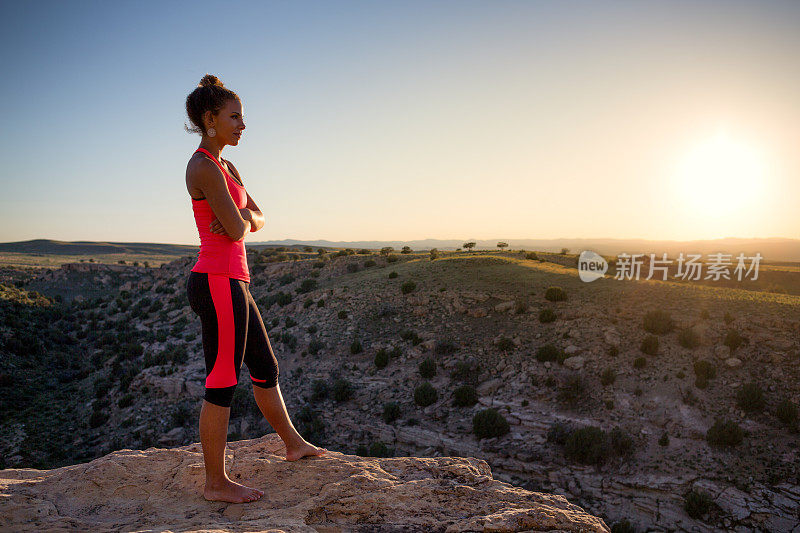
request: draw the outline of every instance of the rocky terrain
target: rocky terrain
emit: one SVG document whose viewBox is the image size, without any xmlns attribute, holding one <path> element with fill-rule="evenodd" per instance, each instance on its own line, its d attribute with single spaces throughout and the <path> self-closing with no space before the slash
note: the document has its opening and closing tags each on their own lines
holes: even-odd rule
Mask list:
<svg viewBox="0 0 800 533">
<path fill-rule="evenodd" d="M 258 439 L 230 442 L 226 450 L 226 466 L 232 478 L 266 491 L 260 500 L 243 504 L 207 501 L 201 496 L 205 479 L 202 451 L 199 443 L 167 449 L 121 450 L 86 463 L 51 470 L 11 469 L 0 471 L 0 517 L 4 530 L 23 531 L 81 530 L 85 531 L 178 530 L 188 532 L 212 531 L 327 532 L 417 531 L 434 532 L 491 531 L 495 532 L 534 531 L 609 532 L 608 526 L 560 496 L 531 492 L 493 479 L 487 462 L 472 458 L 367 458 L 331 451 L 323 457 L 304 458 L 293 462 L 285 461 L 285 446 L 274 432 Z"/>
<path fill-rule="evenodd" d="M 800 401 L 800 296 L 665 282 L 603 279 L 583 284 L 573 268 L 512 254 L 450 254 L 433 261 L 426 255 L 346 254 L 296 260 L 265 253 L 251 254 L 251 292 L 259 305 L 280 365 L 280 387 L 295 424 L 308 441 L 345 453 L 366 456 L 471 457 L 487 461 L 496 478 L 531 491 L 560 495 L 620 531 L 800 531 L 800 436 L 797 429 L 797 406 Z M 74 294 L 50 329 L 64 333 L 69 355 L 56 358 L 69 374 L 61 406 L 49 418 L 66 437 L 60 446 L 37 446 L 35 423 L 7 414 L 0 434 L 4 468 L 49 467 L 90 460 L 116 450 L 181 445 L 198 441 L 197 419 L 205 374 L 198 320 L 185 298 L 185 280 L 195 258 L 187 257 L 153 269 L 110 270 L 69 267 L 16 277 L 5 293 L 43 307 L 34 291 L 47 295 L 72 283 L 71 277 L 81 275 L 88 296 Z M 258 438 L 271 431 L 253 402 L 248 383 L 238 388 L 231 414 L 231 439 Z M 0 387 L 17 382 L 27 370 L 4 355 Z M 7 320 L 2 331 L 3 349 L 11 355 L 10 340 L 23 326 Z"/>
</svg>

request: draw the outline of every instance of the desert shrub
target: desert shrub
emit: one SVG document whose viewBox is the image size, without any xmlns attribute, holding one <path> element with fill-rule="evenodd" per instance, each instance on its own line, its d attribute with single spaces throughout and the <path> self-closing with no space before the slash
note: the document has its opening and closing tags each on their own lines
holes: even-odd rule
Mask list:
<svg viewBox="0 0 800 533">
<path fill-rule="evenodd" d="M 317 355 L 321 349 L 325 347 L 325 343 L 318 339 L 312 339 L 308 346 L 308 353 L 312 355 Z"/>
<path fill-rule="evenodd" d="M 104 424 L 108 420 L 109 416 L 108 414 L 102 411 L 94 411 L 90 417 L 89 423 L 91 428 L 96 428 Z"/>
<path fill-rule="evenodd" d="M 333 395 L 333 399 L 337 402 L 342 402 L 346 401 L 352 397 L 353 391 L 353 387 L 350 382 L 343 378 L 339 378 L 334 381 L 332 388 Z"/>
<path fill-rule="evenodd" d="M 631 436 L 619 427 L 615 427 L 610 431 L 609 436 L 611 450 L 615 455 L 622 456 L 628 456 L 632 455 L 634 442 Z"/>
<path fill-rule="evenodd" d="M 458 361 L 455 366 L 450 375 L 451 379 L 474 384 L 478 382 L 478 378 L 480 371 L 480 365 L 476 363 L 472 363 L 464 361 Z"/>
<path fill-rule="evenodd" d="M 317 288 L 317 280 L 312 278 L 307 278 L 302 281 L 300 287 L 297 288 L 296 291 L 299 294 L 307 293 Z"/>
<path fill-rule="evenodd" d="M 613 345 L 609 347 L 608 351 L 608 355 L 611 357 L 617 357 L 619 354 L 619 347 L 615 345 Z"/>
<path fill-rule="evenodd" d="M 703 360 L 698 360 L 693 363 L 693 369 L 696 376 L 708 380 L 714 378 L 716 375 L 716 368 L 711 361 Z"/>
<path fill-rule="evenodd" d="M 663 447 L 668 446 L 669 442 L 669 436 L 667 432 L 666 431 L 662 433 L 662 434 L 658 441 L 658 444 Z"/>
<path fill-rule="evenodd" d="M 349 263 L 346 268 L 349 274 L 350 273 L 354 273 L 359 271 L 360 269 L 358 264 L 356 263 Z"/>
<path fill-rule="evenodd" d="M 616 378 L 616 373 L 614 369 L 610 367 L 606 367 L 600 377 L 602 386 L 607 386 L 613 384 Z"/>
<path fill-rule="evenodd" d="M 133 394 L 127 393 L 119 399 L 118 404 L 119 408 L 124 408 L 128 407 L 133 404 L 134 398 Z"/>
<path fill-rule="evenodd" d="M 713 503 L 713 499 L 707 492 L 697 489 L 693 489 L 684 495 L 684 509 L 691 518 L 698 519 L 700 518 L 711 510 Z"/>
<path fill-rule="evenodd" d="M 678 335 L 678 340 L 681 346 L 688 349 L 694 349 L 700 345 L 700 335 L 692 328 L 687 328 L 680 331 Z"/>
<path fill-rule="evenodd" d="M 540 311 L 538 316 L 540 323 L 549 323 L 554 321 L 558 318 L 554 310 L 550 308 L 544 308 Z"/>
<path fill-rule="evenodd" d="M 376 262 L 373 260 L 371 259 L 364 261 L 363 266 L 364 268 L 368 268 L 372 267 L 376 265 Z"/>
<path fill-rule="evenodd" d="M 313 304 L 313 300 L 312 298 L 308 298 L 304 301 L 303 308 L 306 309 L 312 306 Z"/>
<path fill-rule="evenodd" d="M 306 331 L 311 334 L 313 334 L 317 332 L 318 330 L 317 326 L 312 324 L 306 328 Z"/>
<path fill-rule="evenodd" d="M 436 366 L 434 360 L 427 358 L 419 364 L 418 368 L 420 375 L 423 379 L 429 379 L 433 378 L 436 373 Z"/>
<path fill-rule="evenodd" d="M 703 309 L 700 313 L 700 318 L 705 320 L 710 318 L 710 314 L 708 310 L 707 309 Z"/>
<path fill-rule="evenodd" d="M 674 322 L 669 313 L 663 310 L 651 310 L 646 313 L 643 318 L 643 328 L 648 332 L 654 334 L 663 334 L 668 333 L 673 330 L 675 326 Z"/>
<path fill-rule="evenodd" d="M 406 294 L 410 293 L 416 289 L 416 284 L 414 281 L 408 280 L 401 285 L 401 290 L 402 294 Z"/>
<path fill-rule="evenodd" d="M 527 302 L 523 301 L 516 301 L 515 306 L 514 313 L 520 315 L 518 314 L 523 314 L 528 311 L 529 306 Z"/>
<path fill-rule="evenodd" d="M 726 324 L 729 324 L 733 322 L 734 321 L 734 317 L 730 314 L 732 313 L 726 311 L 723 318 Z"/>
<path fill-rule="evenodd" d="M 317 301 L 317 307 L 320 308 L 325 307 L 325 302 L 323 298 L 321 298 L 321 299 Z"/>
<path fill-rule="evenodd" d="M 346 310 L 340 310 L 337 315 L 338 318 L 341 319 L 346 319 L 348 315 Z"/>
<path fill-rule="evenodd" d="M 398 273 L 395 271 L 393 271 L 389 273 L 388 276 L 389 279 L 393 279 L 398 277 Z"/>
<path fill-rule="evenodd" d="M 635 528 L 631 525 L 630 521 L 626 519 L 623 519 L 614 523 L 611 527 L 611 533 L 635 533 Z"/>
<path fill-rule="evenodd" d="M 561 388 L 558 395 L 559 400 L 571 406 L 575 406 L 587 399 L 587 395 L 588 387 L 582 375 L 580 374 L 573 374 L 568 376 Z"/>
<path fill-rule="evenodd" d="M 351 354 L 357 354 L 362 352 L 363 348 L 359 340 L 355 339 L 351 344 L 350 346 L 350 350 Z"/>
<path fill-rule="evenodd" d="M 429 382 L 425 381 L 414 389 L 414 402 L 421 407 L 426 407 L 434 403 L 438 400 L 438 394 L 434 387 Z"/>
<path fill-rule="evenodd" d="M 400 337 L 404 340 L 409 340 L 413 343 L 411 344 L 416 346 L 422 342 L 422 340 L 415 331 L 409 329 L 405 329 L 400 332 Z"/>
<path fill-rule="evenodd" d="M 792 402 L 787 398 L 786 398 L 779 402 L 776 408 L 776 416 L 780 422 L 787 426 L 793 427 L 797 426 L 798 420 L 798 406 Z"/>
<path fill-rule="evenodd" d="M 593 426 L 588 426 L 575 430 L 567 437 L 565 444 L 565 455 L 570 459 L 585 464 L 594 465 L 601 464 L 606 458 L 608 451 L 605 432 L 601 428 Z"/>
<path fill-rule="evenodd" d="M 510 430 L 510 426 L 504 417 L 495 409 L 491 408 L 487 408 L 476 413 L 473 418 L 473 431 L 478 439 L 497 437 L 507 434 Z"/>
<path fill-rule="evenodd" d="M 391 424 L 400 417 L 401 412 L 399 404 L 396 402 L 386 402 L 383 406 L 383 419 L 387 424 Z"/>
<path fill-rule="evenodd" d="M 566 291 L 562 288 L 557 286 L 553 286 L 546 289 L 545 294 L 545 298 L 550 301 L 556 302 L 557 301 L 562 301 L 566 300 L 567 296 Z"/>
<path fill-rule="evenodd" d="M 745 411 L 754 412 L 763 410 L 766 403 L 762 389 L 755 383 L 746 383 L 737 391 L 736 398 L 736 402 L 738 407 Z"/>
<path fill-rule="evenodd" d="M 732 353 L 741 346 L 746 343 L 746 338 L 740 335 L 738 331 L 731 329 L 726 334 L 723 344 L 729 347 L 731 352 Z"/>
<path fill-rule="evenodd" d="M 462 385 L 455 389 L 454 394 L 454 405 L 460 407 L 469 407 L 476 404 L 478 400 L 478 396 L 475 388 L 470 385 Z"/>
<path fill-rule="evenodd" d="M 562 353 L 561 350 L 552 344 L 546 344 L 537 348 L 536 357 L 537 361 L 543 362 L 550 361 L 557 361 L 560 357 Z"/>
<path fill-rule="evenodd" d="M 316 402 L 326 399 L 328 396 L 328 385 L 326 381 L 322 379 L 315 379 L 312 383 L 311 401 Z"/>
<path fill-rule="evenodd" d="M 573 431 L 573 428 L 569 425 L 562 422 L 554 422 L 549 428 L 547 434 L 547 442 L 557 444 L 562 446 L 565 445 L 567 440 Z"/>
<path fill-rule="evenodd" d="M 638 369 L 640 369 L 646 367 L 647 362 L 645 357 L 639 357 L 635 358 L 633 362 L 633 368 Z"/>
<path fill-rule="evenodd" d="M 537 256 L 536 252 L 528 252 L 525 257 L 526 259 L 531 260 L 538 260 L 538 254 Z"/>
<path fill-rule="evenodd" d="M 384 368 L 388 365 L 389 361 L 389 354 L 385 348 L 380 348 L 382 349 L 378 350 L 375 356 L 374 361 L 375 366 L 380 369 Z"/>
<path fill-rule="evenodd" d="M 383 442 L 379 441 L 375 441 L 370 445 L 369 452 L 369 457 L 389 457 L 392 455 L 387 447 Z"/>
<path fill-rule="evenodd" d="M 742 441 L 745 433 L 735 421 L 717 419 L 711 427 L 707 430 L 706 439 L 709 445 L 718 447 L 739 445 Z"/>
<path fill-rule="evenodd" d="M 659 340 L 657 336 L 651 334 L 646 336 L 643 340 L 641 344 L 640 349 L 643 353 L 650 355 L 655 355 L 658 353 L 659 345 Z"/>
<path fill-rule="evenodd" d="M 293 352 L 295 351 L 297 344 L 297 338 L 293 335 L 287 332 L 283 332 L 280 336 L 280 341 L 286 345 Z"/>
<path fill-rule="evenodd" d="M 510 352 L 514 350 L 515 345 L 512 339 L 505 337 L 501 337 L 497 342 L 497 346 L 501 351 L 506 352 Z"/>
</svg>

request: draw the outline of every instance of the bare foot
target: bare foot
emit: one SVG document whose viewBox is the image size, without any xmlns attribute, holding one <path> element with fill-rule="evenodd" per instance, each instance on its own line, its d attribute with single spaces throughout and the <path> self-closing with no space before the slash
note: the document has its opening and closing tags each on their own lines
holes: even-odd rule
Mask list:
<svg viewBox="0 0 800 533">
<path fill-rule="evenodd" d="M 212 485 L 207 482 L 204 489 L 204 499 L 211 501 L 221 501 L 233 503 L 244 503 L 260 499 L 264 492 L 258 489 L 252 488 L 236 483 L 229 479 L 218 485 Z"/>
<path fill-rule="evenodd" d="M 286 461 L 295 461 L 305 456 L 312 456 L 310 455 L 319 456 L 325 454 L 327 449 L 312 445 L 304 440 L 297 446 L 287 446 Z"/>
</svg>

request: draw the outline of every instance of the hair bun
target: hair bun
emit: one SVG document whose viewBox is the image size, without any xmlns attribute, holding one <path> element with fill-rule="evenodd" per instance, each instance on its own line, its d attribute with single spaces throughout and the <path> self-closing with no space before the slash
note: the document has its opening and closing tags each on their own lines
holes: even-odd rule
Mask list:
<svg viewBox="0 0 800 533">
<path fill-rule="evenodd" d="M 215 86 L 224 87 L 223 83 L 215 76 L 210 74 L 206 74 L 201 80 L 198 86 L 202 87 Z"/>
</svg>

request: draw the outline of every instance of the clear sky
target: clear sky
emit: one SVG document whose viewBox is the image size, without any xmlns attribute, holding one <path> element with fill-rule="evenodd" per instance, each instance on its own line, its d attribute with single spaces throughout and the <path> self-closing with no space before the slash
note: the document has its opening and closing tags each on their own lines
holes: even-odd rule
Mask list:
<svg viewBox="0 0 800 533">
<path fill-rule="evenodd" d="M 247 129 L 238 146 L 222 151 L 240 170 L 246 188 L 267 217 L 264 228 L 246 239 L 408 240 L 430 238 L 619 238 L 686 239 L 800 236 L 800 2 L 678 1 L 660 2 L 428 1 L 220 2 L 46 1 L 3 2 L 0 146 L 0 242 L 46 239 L 200 244 L 185 183 L 185 167 L 200 138 L 186 132 L 185 98 L 206 72 L 214 74 L 241 96 Z"/>
</svg>

